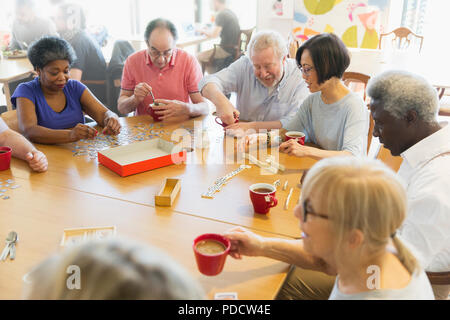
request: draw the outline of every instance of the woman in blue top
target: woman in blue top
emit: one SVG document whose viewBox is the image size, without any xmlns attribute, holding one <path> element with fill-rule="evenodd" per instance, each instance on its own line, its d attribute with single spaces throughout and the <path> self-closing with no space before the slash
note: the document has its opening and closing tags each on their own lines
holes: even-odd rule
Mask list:
<svg viewBox="0 0 450 320">
<path fill-rule="evenodd" d="M 103 133 L 117 135 L 121 128 L 116 114 L 110 111 L 98 101 L 94 95 L 80 82 L 69 79 L 69 70 L 71 65 L 76 58 L 74 51 L 68 42 L 56 37 L 43 37 L 31 45 L 28 52 L 28 57 L 39 77 L 29 82 L 21 84 L 16 90 L 11 98 L 12 104 L 16 106 L 20 130 L 27 138 L 35 142 L 45 144 L 56 144 L 73 142 L 81 139 L 92 138 L 97 134 L 96 130 L 84 124 L 84 113 L 93 118 L 99 125 L 104 126 Z"/>
</svg>

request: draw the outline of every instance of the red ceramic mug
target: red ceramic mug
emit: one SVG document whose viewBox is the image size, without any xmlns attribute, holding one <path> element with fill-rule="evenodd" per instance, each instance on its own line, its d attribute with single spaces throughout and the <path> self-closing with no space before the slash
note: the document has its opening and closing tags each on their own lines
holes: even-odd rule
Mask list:
<svg viewBox="0 0 450 320">
<path fill-rule="evenodd" d="M 216 117 L 215 120 L 215 122 L 225 128 L 226 126 L 227 128 L 228 124 L 222 122 L 220 118 L 221 117 Z M 235 112 L 233 113 L 235 121 L 234 123 L 238 123 L 239 121 L 239 117 L 237 113 Z M 220 119 L 220 123 L 219 121 Z"/>
<path fill-rule="evenodd" d="M 162 106 L 166 104 L 159 103 L 157 104 L 150 104 L 148 110 L 149 108 L 149 112 L 152 117 L 153 118 L 155 122 L 161 122 L 162 120 L 155 112 L 155 110 L 153 108 L 154 105 L 158 106 Z"/>
<path fill-rule="evenodd" d="M 12 152 L 12 149 L 9 147 L 0 147 L 0 171 L 7 170 L 10 168 L 10 164 Z"/>
<path fill-rule="evenodd" d="M 303 132 L 295 131 L 290 131 L 285 134 L 286 138 L 286 141 L 293 139 L 297 140 L 298 143 L 302 145 L 306 144 L 305 143 L 305 135 Z"/>
<path fill-rule="evenodd" d="M 198 268 L 201 273 L 208 276 L 214 276 L 219 274 L 222 272 L 226 259 L 231 247 L 230 241 L 226 238 L 218 234 L 203 234 L 196 238 L 193 243 L 193 248 Z"/>
<path fill-rule="evenodd" d="M 275 196 L 276 189 L 273 185 L 265 183 L 257 183 L 259 184 L 254 184 L 249 187 L 249 192 L 250 196 L 254 209 L 255 213 L 263 214 L 267 214 L 271 208 L 276 206 L 279 203 Z"/>
</svg>

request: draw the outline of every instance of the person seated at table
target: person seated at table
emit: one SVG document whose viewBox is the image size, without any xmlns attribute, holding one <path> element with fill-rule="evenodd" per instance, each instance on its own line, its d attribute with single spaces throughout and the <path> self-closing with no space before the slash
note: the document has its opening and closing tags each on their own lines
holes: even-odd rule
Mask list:
<svg viewBox="0 0 450 320">
<path fill-rule="evenodd" d="M 39 77 L 29 82 L 21 84 L 14 93 L 11 99 L 12 104 L 17 107 L 17 112 L 20 131 L 31 141 L 44 144 L 56 144 L 73 142 L 83 139 L 94 138 L 97 133 L 95 129 L 85 124 L 84 112 L 92 118 L 100 125 L 104 127 L 103 133 L 116 135 L 120 132 L 121 126 L 116 115 L 101 104 L 85 85 L 76 80 L 69 79 L 69 70 L 76 57 L 72 48 L 66 40 L 55 37 L 44 37 L 31 45 L 28 53 L 28 57 Z"/>
<path fill-rule="evenodd" d="M 336 156 L 348 155 L 361 156 L 366 155 L 369 124 L 369 113 L 366 105 L 359 95 L 350 91 L 343 83 L 341 79 L 350 62 L 349 53 L 344 43 L 335 34 L 323 33 L 308 40 L 297 50 L 296 59 L 304 80 L 312 94 L 306 98 L 294 116 L 276 121 L 269 127 L 273 129 L 283 129 L 282 134 L 288 131 L 296 131 L 303 132 L 306 136 L 306 141 L 319 146 L 320 148 L 302 145 L 295 140 L 290 140 L 281 144 L 279 148 L 281 152 L 298 157 L 308 157 L 319 159 Z M 268 139 L 268 134 L 254 134 L 244 138 L 242 142 L 243 146 Z"/>
<path fill-rule="evenodd" d="M 25 160 L 33 171 L 39 172 L 43 172 L 47 171 L 48 166 L 48 162 L 45 154 L 38 150 L 24 137 L 18 133 L 10 129 L 1 117 L 0 120 L 0 146 L 6 146 L 12 148 L 12 156 L 22 160 Z"/>
<path fill-rule="evenodd" d="M 434 299 L 432 288 L 425 273 L 412 254 L 402 243 L 397 235 L 397 230 L 401 225 L 405 217 L 407 208 L 405 189 L 392 170 L 379 161 L 354 157 L 332 157 L 318 162 L 307 175 L 302 189 L 301 204 L 295 208 L 295 216 L 299 219 L 302 232 L 302 240 L 291 240 L 262 237 L 240 227 L 228 231 L 224 234 L 231 242 L 230 255 L 237 260 L 245 256 L 262 256 L 293 264 L 300 268 L 320 271 L 329 275 L 337 276 L 334 281 L 329 299 L 387 299 Z"/>
<path fill-rule="evenodd" d="M 292 118 L 305 98 L 309 95 L 305 81 L 301 78 L 301 74 L 294 59 L 287 59 L 288 52 L 286 42 L 278 32 L 272 31 L 260 31 L 252 37 L 248 47 L 248 56 L 244 56 L 226 68 L 215 74 L 206 76 L 200 83 L 199 87 L 202 95 L 213 102 L 216 107 L 217 113 L 223 123 L 230 124 L 224 129 L 236 132 L 242 131 L 275 128 L 279 127 L 280 120 L 287 121 Z M 237 99 L 236 108 L 225 95 L 233 92 L 237 92 Z M 248 122 L 235 123 L 235 113 L 240 119 Z"/>
<path fill-rule="evenodd" d="M 407 187 L 408 205 L 408 214 L 404 224 L 398 233 L 400 239 L 413 250 L 421 264 L 428 273 L 450 272 L 450 199 L 448 195 L 450 188 L 450 127 L 448 123 L 440 124 L 437 119 L 439 102 L 436 90 L 427 80 L 418 75 L 403 71 L 392 70 L 381 74 L 371 79 L 368 84 L 367 93 L 371 99 L 370 107 L 374 122 L 373 136 L 378 138 L 385 148 L 389 149 L 393 156 L 401 156 L 403 160 L 398 174 Z M 437 299 L 447 299 L 450 292 L 450 285 L 433 285 L 433 290 Z"/>
<path fill-rule="evenodd" d="M 125 63 L 122 78 L 120 95 L 118 101 L 118 111 L 125 115 L 133 111 L 137 115 L 154 115 L 165 121 L 183 121 L 195 116 L 206 115 L 209 111 L 209 106 L 198 91 L 198 84 L 202 76 L 201 67 L 196 59 L 185 51 L 176 47 L 176 41 L 179 35 L 173 23 L 167 20 L 159 18 L 150 22 L 147 26 L 144 37 L 148 48 L 135 53 L 129 56 Z M 148 107 L 155 102 L 160 106 Z M 151 93 L 158 99 L 154 102 Z"/>
<path fill-rule="evenodd" d="M 58 35 L 55 25 L 52 20 L 39 16 L 36 14 L 38 10 L 35 0 L 15 0 L 15 18 L 12 27 L 12 37 L 10 47 L 13 50 L 18 49 L 23 50 L 27 50 L 29 45 L 34 41 L 46 35 L 54 36 Z"/>
<path fill-rule="evenodd" d="M 64 3 L 58 7 L 56 12 L 55 21 L 57 29 L 62 38 L 69 42 L 73 48 L 76 54 L 76 59 L 72 65 L 69 73 L 71 79 L 77 80 L 83 82 L 90 90 L 102 103 L 106 103 L 106 62 L 100 47 L 96 41 L 86 32 L 86 19 L 84 11 L 80 5 L 72 3 Z"/>
<path fill-rule="evenodd" d="M 49 257 L 34 268 L 26 275 L 25 280 L 27 287 L 24 293 L 24 299 L 37 300 L 198 300 L 205 299 L 204 291 L 188 272 L 170 257 L 158 249 L 128 240 L 118 239 L 110 239 L 106 240 L 95 240 L 68 247 L 62 252 Z"/>
<path fill-rule="evenodd" d="M 206 71 L 210 74 L 217 72 L 226 67 L 233 62 L 237 50 L 240 51 L 239 45 L 241 32 L 238 18 L 227 6 L 227 0 L 210 0 L 212 6 L 217 14 L 215 18 L 215 26 L 212 30 L 204 29 L 200 30 L 201 33 L 211 38 L 215 38 L 220 35 L 221 40 L 219 46 L 216 46 L 216 50 L 212 49 L 198 53 L 197 59 L 202 63 L 208 63 L 209 61 L 213 61 L 212 65 L 207 65 Z"/>
</svg>

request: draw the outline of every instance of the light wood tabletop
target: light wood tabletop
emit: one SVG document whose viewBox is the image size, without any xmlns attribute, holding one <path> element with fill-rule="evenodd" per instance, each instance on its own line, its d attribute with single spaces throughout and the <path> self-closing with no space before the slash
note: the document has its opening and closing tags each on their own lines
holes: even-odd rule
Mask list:
<svg viewBox="0 0 450 320">
<path fill-rule="evenodd" d="M 209 298 L 213 298 L 216 292 L 238 292 L 238 299 L 273 299 L 284 280 L 289 267 L 287 264 L 264 258 L 251 258 L 247 257 L 240 261 L 228 257 L 223 272 L 215 277 L 204 276 L 198 271 L 192 248 L 193 240 L 199 235 L 205 233 L 222 233 L 234 226 L 228 224 L 178 213 L 168 209 L 155 210 L 151 207 L 77 191 L 71 189 L 38 183 L 32 180 L 13 177 L 10 172 L 1 172 L 0 176 L 1 180 L 11 179 L 21 187 L 7 192 L 9 200 L 0 200 L 0 236 L 3 240 L 12 229 L 19 234 L 16 259 L 0 262 L 0 299 L 21 299 L 23 277 L 34 266 L 49 255 L 62 250 L 60 244 L 64 229 L 71 228 L 109 226 L 117 226 L 117 236 L 138 241 L 161 249 L 183 266 L 200 282 Z M 264 236 L 274 236 L 270 234 L 257 232 Z"/>
<path fill-rule="evenodd" d="M 0 81 L 4 86 L 5 95 L 6 99 L 7 106 L 7 110 L 12 110 L 12 106 L 10 100 L 12 92 L 11 94 L 9 87 L 9 83 L 13 81 L 18 80 L 25 78 L 31 74 L 33 70 L 33 68 L 28 58 L 10 59 L 4 58 L 0 60 Z"/>
<path fill-rule="evenodd" d="M 74 145 L 49 146 L 37 145 L 47 156 L 49 163 L 49 171 L 42 174 L 30 173 L 26 163 L 20 160 L 13 159 L 11 169 L 13 176 L 28 179 L 33 183 L 52 185 L 135 203 L 154 207 L 154 197 L 159 191 L 166 178 L 181 178 L 181 191 L 173 205 L 172 210 L 195 216 L 246 227 L 290 237 L 299 237 L 298 220 L 294 217 L 293 212 L 300 194 L 299 182 L 304 170 L 312 166 L 316 160 L 307 158 L 303 159 L 280 154 L 279 162 L 286 167 L 286 171 L 275 174 L 264 171 L 254 164 L 251 169 L 245 169 L 231 179 L 213 199 L 206 199 L 201 197 L 216 180 L 237 169 L 244 160 L 239 163 L 233 162 L 234 139 L 228 136 L 224 137 L 223 128 L 214 123 L 212 116 L 202 119 L 210 137 L 210 145 L 208 149 L 196 149 L 188 155 L 186 164 L 174 165 L 126 177 L 121 177 L 107 168 L 99 164 L 97 160 L 84 156 L 73 156 Z M 279 179 L 281 184 L 277 192 L 279 204 L 266 215 L 255 214 L 249 196 L 248 186 L 257 183 L 272 183 Z M 129 128 L 139 124 L 148 124 L 152 122 L 150 116 L 121 118 L 122 125 Z M 193 119 L 181 125 L 164 125 L 164 129 L 169 135 L 163 137 L 169 141 L 171 132 L 176 129 L 183 131 L 187 128 L 195 126 Z M 287 211 L 283 208 L 291 187 L 294 188 Z M 288 186 L 285 191 L 282 189 L 287 180 Z M 258 157 L 263 160 L 266 156 Z"/>
</svg>

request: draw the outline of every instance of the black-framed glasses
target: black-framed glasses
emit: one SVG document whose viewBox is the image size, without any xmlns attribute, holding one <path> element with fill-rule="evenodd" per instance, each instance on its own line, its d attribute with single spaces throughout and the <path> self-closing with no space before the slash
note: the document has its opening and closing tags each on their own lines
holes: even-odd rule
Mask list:
<svg viewBox="0 0 450 320">
<path fill-rule="evenodd" d="M 300 64 L 299 68 L 303 75 L 304 74 L 305 76 L 309 76 L 311 72 L 314 68 L 315 67 L 309 66 L 301 66 Z"/>
<path fill-rule="evenodd" d="M 170 58 L 173 52 L 173 49 L 170 49 L 163 52 L 158 51 L 156 48 L 152 47 L 151 47 L 149 51 L 150 51 L 150 55 L 155 59 L 157 59 L 162 56 L 167 59 Z"/>
<path fill-rule="evenodd" d="M 313 212 L 315 211 L 308 211 L 308 207 L 309 201 L 307 198 L 303 203 L 303 222 L 306 223 L 308 214 L 311 215 L 325 219 L 329 220 L 329 216 L 324 214 L 318 213 Z"/>
</svg>

